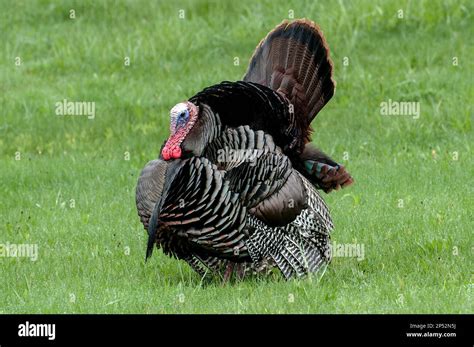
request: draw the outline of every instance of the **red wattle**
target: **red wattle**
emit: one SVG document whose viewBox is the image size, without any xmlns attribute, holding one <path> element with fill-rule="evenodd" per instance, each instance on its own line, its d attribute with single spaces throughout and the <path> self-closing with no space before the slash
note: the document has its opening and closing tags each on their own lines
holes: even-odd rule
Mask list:
<svg viewBox="0 0 474 347">
<path fill-rule="evenodd" d="M 182 153 L 181 148 L 178 146 L 174 146 L 170 148 L 165 146 L 162 151 L 162 156 L 164 160 L 177 159 L 181 157 Z"/>
<path fill-rule="evenodd" d="M 170 150 L 169 152 L 168 148 L 164 147 L 166 148 L 163 148 L 162 152 L 162 156 L 165 161 L 166 159 L 166 161 L 170 159 Z"/>
<path fill-rule="evenodd" d="M 176 159 L 181 157 L 182 151 L 181 153 L 181 148 L 179 146 L 172 148 L 172 158 Z"/>
</svg>

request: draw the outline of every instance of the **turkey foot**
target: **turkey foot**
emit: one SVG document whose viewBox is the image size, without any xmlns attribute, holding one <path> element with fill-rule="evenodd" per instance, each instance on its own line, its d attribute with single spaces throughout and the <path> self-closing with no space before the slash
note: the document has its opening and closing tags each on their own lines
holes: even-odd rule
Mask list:
<svg viewBox="0 0 474 347">
<path fill-rule="evenodd" d="M 222 285 L 225 285 L 230 279 L 232 275 L 234 268 L 235 263 L 231 262 L 230 261 L 226 267 L 223 278 L 223 282 Z"/>
</svg>

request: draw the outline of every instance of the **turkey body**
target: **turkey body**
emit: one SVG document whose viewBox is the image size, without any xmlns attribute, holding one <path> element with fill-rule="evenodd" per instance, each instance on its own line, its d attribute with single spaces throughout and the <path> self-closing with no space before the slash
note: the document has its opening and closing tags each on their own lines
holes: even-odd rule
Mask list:
<svg viewBox="0 0 474 347">
<path fill-rule="evenodd" d="M 171 112 L 171 136 L 164 144 L 159 158 L 148 163 L 141 173 L 136 190 L 137 212 L 149 236 L 147 259 L 155 246 L 162 249 L 164 253 L 186 261 L 200 274 L 210 273 L 227 275 L 235 269 L 256 272 L 276 266 L 286 278 L 299 277 L 317 271 L 330 261 L 329 239 L 333 224 L 327 207 L 316 189 L 321 189 L 327 192 L 352 183 L 352 179 L 345 169 L 309 143 L 311 135 L 310 122 L 335 92 L 327 46 L 318 27 L 306 20 L 299 20 L 291 23 L 284 22 L 269 33 L 256 49 L 243 81 L 223 82 L 205 89 L 185 102 L 174 107 Z"/>
</svg>

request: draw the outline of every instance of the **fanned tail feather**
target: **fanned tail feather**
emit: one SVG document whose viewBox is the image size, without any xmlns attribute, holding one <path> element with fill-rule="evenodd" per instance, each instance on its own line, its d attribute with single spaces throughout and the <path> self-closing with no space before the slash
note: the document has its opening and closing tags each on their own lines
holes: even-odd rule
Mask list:
<svg viewBox="0 0 474 347">
<path fill-rule="evenodd" d="M 243 79 L 247 81 L 262 84 L 282 93 L 291 101 L 295 108 L 295 115 L 305 119 L 308 127 L 311 122 L 324 105 L 328 102 L 335 92 L 335 83 L 332 77 L 333 66 L 329 56 L 329 48 L 319 27 L 310 20 L 300 19 L 292 22 L 284 21 L 268 34 L 257 47 L 252 57 L 247 71 Z"/>
</svg>

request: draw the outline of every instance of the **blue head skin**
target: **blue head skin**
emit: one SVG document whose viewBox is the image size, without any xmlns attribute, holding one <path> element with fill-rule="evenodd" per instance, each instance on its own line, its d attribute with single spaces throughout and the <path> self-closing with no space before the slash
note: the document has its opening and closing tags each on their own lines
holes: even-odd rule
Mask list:
<svg viewBox="0 0 474 347">
<path fill-rule="evenodd" d="M 181 127 L 185 125 L 189 119 L 189 111 L 190 110 L 186 109 L 182 111 L 176 116 L 176 121 L 175 132 Z"/>
</svg>

